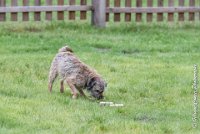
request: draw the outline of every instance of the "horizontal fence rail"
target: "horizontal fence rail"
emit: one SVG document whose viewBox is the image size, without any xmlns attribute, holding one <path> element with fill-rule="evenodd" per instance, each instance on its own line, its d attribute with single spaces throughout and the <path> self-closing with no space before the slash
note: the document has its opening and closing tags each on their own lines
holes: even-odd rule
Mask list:
<svg viewBox="0 0 200 134">
<path fill-rule="evenodd" d="M 50 12 L 55 11 L 91 11 L 92 7 L 93 6 L 86 6 L 70 5 L 65 5 L 61 6 L 26 6 L 6 7 L 0 8 L 0 13 L 5 13 L 16 12 L 14 13 L 21 12 L 45 12 L 50 11 L 48 12 L 52 11 Z"/>
<path fill-rule="evenodd" d="M 28 21 L 32 20 L 36 21 L 49 20 L 47 21 L 56 20 L 75 20 L 79 18 L 81 20 L 91 20 L 92 24 L 98 26 L 103 27 L 107 24 L 105 22 L 113 21 L 116 22 L 124 21 L 127 22 L 150 22 L 157 21 L 155 22 L 171 21 L 169 22 L 178 21 L 195 21 L 200 20 L 200 0 L 0 0 L 0 22 L 9 21 Z"/>
<path fill-rule="evenodd" d="M 113 7 L 115 8 L 110 7 L 108 8 L 106 8 L 106 13 L 171 13 L 186 12 L 200 12 L 200 8 L 198 7 L 139 7 L 141 8 L 135 7 L 130 8 L 128 7 L 119 7 L 121 8 Z"/>
</svg>

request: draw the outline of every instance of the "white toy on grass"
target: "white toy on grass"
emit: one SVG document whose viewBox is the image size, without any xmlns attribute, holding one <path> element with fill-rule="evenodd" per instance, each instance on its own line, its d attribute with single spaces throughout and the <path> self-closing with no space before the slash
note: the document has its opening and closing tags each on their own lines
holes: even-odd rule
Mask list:
<svg viewBox="0 0 200 134">
<path fill-rule="evenodd" d="M 116 104 L 112 102 L 100 102 L 100 106 L 106 106 L 117 107 L 121 107 L 125 105 L 121 104 Z"/>
</svg>

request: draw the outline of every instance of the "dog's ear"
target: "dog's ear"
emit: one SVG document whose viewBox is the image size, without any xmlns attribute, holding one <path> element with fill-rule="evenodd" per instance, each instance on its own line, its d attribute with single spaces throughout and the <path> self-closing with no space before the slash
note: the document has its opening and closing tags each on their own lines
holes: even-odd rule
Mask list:
<svg viewBox="0 0 200 134">
<path fill-rule="evenodd" d="M 93 78 L 89 80 L 89 82 L 87 86 L 87 89 L 90 90 L 93 88 L 96 83 L 96 78 L 94 76 Z"/>
</svg>

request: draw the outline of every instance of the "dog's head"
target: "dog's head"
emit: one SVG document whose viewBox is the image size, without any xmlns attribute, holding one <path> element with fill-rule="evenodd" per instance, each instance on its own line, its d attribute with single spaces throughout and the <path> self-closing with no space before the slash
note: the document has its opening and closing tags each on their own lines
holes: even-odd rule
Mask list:
<svg viewBox="0 0 200 134">
<path fill-rule="evenodd" d="M 104 95 L 103 97 L 103 93 L 106 87 L 107 87 L 107 83 L 102 79 L 98 77 L 94 77 L 91 79 L 90 80 L 87 86 L 88 92 L 89 90 L 91 94 L 94 98 L 99 99 L 103 99 Z"/>
</svg>

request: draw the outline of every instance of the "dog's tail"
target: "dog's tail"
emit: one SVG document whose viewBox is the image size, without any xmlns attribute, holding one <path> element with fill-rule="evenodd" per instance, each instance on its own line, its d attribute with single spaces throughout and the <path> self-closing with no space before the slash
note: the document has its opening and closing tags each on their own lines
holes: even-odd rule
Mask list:
<svg viewBox="0 0 200 134">
<path fill-rule="evenodd" d="M 58 62 L 56 58 L 54 58 L 51 65 L 49 73 L 49 77 L 48 88 L 51 93 L 52 91 L 52 89 L 53 83 L 58 75 L 58 63 L 56 62 Z"/>
<path fill-rule="evenodd" d="M 60 48 L 58 52 L 69 52 L 73 53 L 73 50 L 67 46 L 63 46 L 65 47 Z"/>
</svg>

